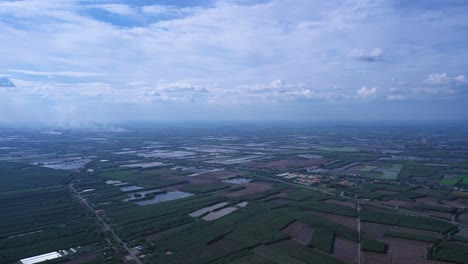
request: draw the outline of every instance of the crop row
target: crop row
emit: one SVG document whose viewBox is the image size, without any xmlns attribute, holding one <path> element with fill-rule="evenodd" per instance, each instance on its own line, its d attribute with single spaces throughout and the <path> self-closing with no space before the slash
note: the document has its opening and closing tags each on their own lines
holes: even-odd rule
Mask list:
<svg viewBox="0 0 468 264">
<path fill-rule="evenodd" d="M 312 239 L 310 245 L 323 251 L 328 253 L 332 253 L 335 236 L 333 230 L 327 229 L 316 229 L 314 231 Z"/>
<path fill-rule="evenodd" d="M 388 248 L 388 245 L 385 243 L 380 241 L 368 239 L 362 239 L 361 242 L 361 248 L 363 251 L 367 251 L 379 253 L 386 253 Z"/>
</svg>

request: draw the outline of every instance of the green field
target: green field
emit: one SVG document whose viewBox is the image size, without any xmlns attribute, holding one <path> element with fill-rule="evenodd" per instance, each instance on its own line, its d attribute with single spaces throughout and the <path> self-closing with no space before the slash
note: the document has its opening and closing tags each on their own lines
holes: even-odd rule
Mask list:
<svg viewBox="0 0 468 264">
<path fill-rule="evenodd" d="M 462 177 L 461 175 L 462 179 L 461 183 L 467 185 L 468 185 L 468 175 L 462 175 Z"/>
<path fill-rule="evenodd" d="M 104 178 L 124 181 L 150 188 L 153 187 L 162 187 L 167 186 L 184 182 L 184 180 L 171 179 L 167 177 L 162 177 L 160 176 L 181 175 L 186 175 L 188 172 L 166 169 L 168 168 L 148 169 L 133 169 L 114 167 L 113 168 L 107 169 L 100 172 L 99 175 Z"/>
<path fill-rule="evenodd" d="M 415 208 L 426 210 L 436 211 L 440 212 L 449 213 L 454 213 L 456 210 L 457 209 L 453 207 L 449 207 L 433 205 L 420 204 L 420 205 L 415 206 Z"/>
<path fill-rule="evenodd" d="M 361 248 L 363 251 L 367 251 L 379 253 L 386 253 L 388 248 L 388 245 L 385 243 L 380 241 L 368 239 L 362 239 L 361 242 Z"/>
<path fill-rule="evenodd" d="M 61 130 L 62 134 L 45 135 L 38 131 L 0 130 L 0 160 L 15 160 L 19 163 L 0 162 L 0 262 L 13 264 L 22 258 L 77 246 L 90 249 L 87 254 L 98 257 L 90 261 L 80 259 L 80 253 L 50 263 L 65 263 L 70 260 L 82 264 L 119 263 L 129 254 L 119 241 L 123 241 L 131 249 L 142 247 L 140 260 L 144 263 L 167 264 L 280 264 L 284 263 L 311 264 L 343 264 L 342 247 L 343 239 L 359 245 L 363 251 L 377 253 L 390 260 L 415 263 L 423 259 L 419 256 L 408 256 L 399 260 L 398 250 L 387 250 L 396 243 L 399 247 L 425 241 L 427 261 L 447 261 L 455 263 L 467 263 L 468 244 L 459 227 L 466 223 L 465 213 L 454 206 L 468 203 L 464 184 L 468 186 L 466 139 L 468 126 L 460 128 L 417 125 L 410 129 L 383 124 L 355 126 L 344 124 L 338 126 L 289 124 L 282 126 L 257 124 L 253 125 L 217 125 L 184 123 L 176 125 L 123 125 L 122 130 Z M 59 164 L 67 160 L 73 163 L 74 157 L 90 160 L 84 167 L 56 170 L 35 166 L 30 164 Z M 252 161 L 239 164 L 223 164 L 218 161 L 256 155 Z M 160 162 L 165 166 L 148 168 L 122 167 L 121 165 Z M 242 177 L 253 179 L 251 183 L 229 184 L 222 180 Z M 131 197 L 142 199 L 152 198 L 159 203 L 145 205 L 131 201 Z M 174 200 L 167 194 L 185 191 L 194 195 Z M 355 230 L 358 214 L 356 206 L 359 199 L 360 203 L 359 219 L 362 224 L 361 235 Z M 300 174 L 298 178 L 288 179 L 275 176 L 284 172 Z M 455 213 L 454 222 L 444 221 L 435 216 Z M 320 176 L 320 182 L 306 183 L 297 180 Z M 190 156 L 167 155 L 174 151 L 191 151 Z M 139 191 L 120 188 L 133 185 L 143 187 Z M 307 153 L 321 156 L 305 158 L 295 156 Z M 186 175 L 204 171 L 217 172 L 190 176 Z M 423 203 L 426 199 L 437 201 L 429 205 Z M 112 179 L 123 183 L 105 184 Z"/>
<path fill-rule="evenodd" d="M 381 179 L 392 180 L 396 180 L 398 177 L 401 170 L 403 166 L 402 164 L 393 164 L 391 167 L 382 169 L 383 177 L 382 175 Z"/>
<path fill-rule="evenodd" d="M 441 238 L 434 236 L 421 235 L 415 234 L 411 234 L 407 233 L 390 231 L 386 231 L 384 234 L 384 236 L 388 236 L 406 239 L 421 241 L 426 242 L 435 243 L 441 240 L 439 239 Z"/>
<path fill-rule="evenodd" d="M 378 168 L 377 166 L 366 166 L 360 169 L 362 170 L 360 171 L 365 172 L 370 172 Z"/>
<path fill-rule="evenodd" d="M 49 169 L 21 164 L 0 164 L 0 181 L 2 185 L 0 193 L 0 258 L 2 263 L 8 263 L 24 258 L 46 253 L 60 249 L 67 249 L 71 247 L 93 244 L 101 241 L 101 232 L 94 223 L 93 215 L 89 215 L 89 211 L 84 210 L 78 201 L 74 199 L 70 190 L 66 184 L 67 173 Z"/>
<path fill-rule="evenodd" d="M 461 177 L 455 177 L 447 178 L 449 177 L 445 177 L 441 179 L 440 182 L 441 185 L 449 186 L 453 186 L 459 183 L 462 179 Z"/>
<path fill-rule="evenodd" d="M 310 243 L 311 246 L 319 249 L 323 251 L 328 253 L 332 253 L 335 236 L 333 230 L 325 229 L 316 229 L 314 232 L 312 239 Z"/>
<path fill-rule="evenodd" d="M 468 257 L 467 259 L 468 251 L 468 245 L 465 243 L 454 242 L 448 241 L 450 242 L 444 242 L 440 243 L 438 247 L 430 252 L 433 258 L 439 260 L 451 262 L 456 263 L 468 264 Z"/>
</svg>

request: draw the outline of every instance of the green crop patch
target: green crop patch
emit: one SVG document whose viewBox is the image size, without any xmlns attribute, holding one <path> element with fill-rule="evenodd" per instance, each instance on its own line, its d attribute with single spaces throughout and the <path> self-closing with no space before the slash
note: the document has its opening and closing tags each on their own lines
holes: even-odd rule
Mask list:
<svg viewBox="0 0 468 264">
<path fill-rule="evenodd" d="M 459 183 L 462 179 L 462 178 L 458 176 L 456 177 L 448 177 L 444 176 L 440 181 L 441 186 L 442 185 L 449 186 L 453 186 Z"/>
<path fill-rule="evenodd" d="M 322 203 L 320 203 L 309 207 L 308 209 L 314 211 L 345 216 L 352 217 L 357 217 L 357 213 L 356 210 L 348 206 L 338 204 L 330 203 L 326 204 Z"/>
<path fill-rule="evenodd" d="M 423 194 L 414 192 L 410 192 L 410 191 L 408 192 L 403 192 L 399 193 L 393 197 L 397 198 L 411 200 L 424 197 L 427 195 Z"/>
<path fill-rule="evenodd" d="M 427 196 L 432 197 L 437 199 L 446 200 L 453 200 L 457 198 L 457 196 L 451 193 L 453 192 L 449 190 L 433 190 L 427 194 Z"/>
<path fill-rule="evenodd" d="M 375 223 L 390 225 L 398 225 L 398 224 L 400 220 L 400 216 L 395 214 L 386 213 L 373 211 L 374 210 L 365 209 L 361 211 L 360 216 L 360 220 L 364 222 L 368 222 Z"/>
<path fill-rule="evenodd" d="M 2 262 L 13 263 L 21 259 L 61 249 L 96 243 L 101 240 L 100 231 L 96 225 L 90 212 L 84 209 L 74 197 L 64 180 L 68 173 L 40 167 L 17 164 L 8 164 L 0 163 L 0 182 L 4 181 L 4 177 L 15 175 L 15 177 L 10 177 L 1 188 L 0 199 L 0 258 Z"/>
<path fill-rule="evenodd" d="M 435 236 L 431 236 L 414 234 L 400 232 L 390 231 L 386 231 L 385 233 L 384 231 L 384 236 L 388 236 L 393 237 L 420 241 L 434 243 L 440 241 L 440 238 Z"/>
<path fill-rule="evenodd" d="M 352 241 L 357 241 L 357 231 L 354 230 L 342 225 L 338 224 L 327 219 L 316 215 L 311 216 L 310 212 L 304 211 L 291 210 L 287 215 L 295 219 L 311 226 L 323 229 L 333 230 L 335 234 L 342 237 Z"/>
<path fill-rule="evenodd" d="M 456 228 L 456 226 L 452 224 L 446 222 L 424 217 L 414 216 L 401 216 L 401 218 L 398 224 L 399 226 L 431 231 L 442 233 L 446 233 Z"/>
<path fill-rule="evenodd" d="M 462 180 L 461 183 L 467 185 L 468 185 L 468 175 L 463 175 L 461 176 Z"/>
<path fill-rule="evenodd" d="M 282 187 L 276 187 L 269 190 L 248 195 L 243 197 L 246 200 L 259 200 L 275 194 L 277 194 L 281 192 L 281 190 L 286 189 Z"/>
<path fill-rule="evenodd" d="M 399 174 L 398 179 L 403 180 L 409 179 L 414 177 L 429 178 L 434 178 L 438 179 L 440 177 L 440 173 L 443 172 L 443 168 L 439 167 L 431 166 L 426 166 L 423 164 L 415 162 L 408 162 L 404 164 L 402 169 Z"/>
<path fill-rule="evenodd" d="M 452 207 L 439 206 L 435 205 L 420 204 L 416 206 L 415 207 L 415 208 L 425 210 L 435 211 L 447 213 L 454 213 L 456 210 L 456 208 Z"/>
<path fill-rule="evenodd" d="M 300 189 L 301 190 L 296 190 L 290 193 L 287 197 L 289 199 L 291 199 L 297 201 L 305 200 L 305 199 L 313 197 L 317 195 L 316 193 L 311 191 Z"/>
<path fill-rule="evenodd" d="M 52 185 L 58 185 L 67 183 L 67 177 L 69 173 L 65 171 L 61 171 L 37 166 L 32 166 L 28 164 L 0 162 L 0 193 L 22 189 L 46 187 Z"/>
<path fill-rule="evenodd" d="M 378 168 L 377 166 L 366 166 L 362 168 L 361 167 L 360 171 L 365 172 L 370 172 Z"/>
<path fill-rule="evenodd" d="M 440 243 L 438 247 L 431 251 L 431 255 L 434 259 L 444 261 L 456 263 L 468 264 L 468 245 L 460 243 L 454 242 L 444 242 Z"/>
<path fill-rule="evenodd" d="M 388 245 L 385 243 L 380 241 L 368 239 L 362 239 L 361 242 L 361 248 L 364 252 L 365 251 L 380 253 L 387 253 Z"/>
<path fill-rule="evenodd" d="M 319 249 L 323 251 L 328 253 L 332 253 L 335 236 L 333 230 L 327 229 L 316 229 L 313 234 L 312 239 L 310 243 L 311 246 Z"/>
</svg>

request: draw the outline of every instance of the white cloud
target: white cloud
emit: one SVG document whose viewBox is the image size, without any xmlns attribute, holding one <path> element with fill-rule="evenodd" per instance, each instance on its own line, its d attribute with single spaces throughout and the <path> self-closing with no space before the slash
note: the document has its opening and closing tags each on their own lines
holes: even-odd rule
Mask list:
<svg viewBox="0 0 468 264">
<path fill-rule="evenodd" d="M 174 92 L 186 92 L 190 91 L 195 92 L 204 92 L 208 91 L 202 86 L 198 85 L 196 85 L 186 82 L 170 82 L 168 83 L 161 83 L 157 84 L 155 88 L 157 91 Z"/>
<path fill-rule="evenodd" d="M 361 49 L 356 49 L 351 52 L 351 56 L 355 59 L 363 61 L 367 61 L 372 62 L 379 61 L 383 60 L 383 52 L 381 49 L 377 48 L 371 50 Z"/>
<path fill-rule="evenodd" d="M 218 96 L 211 96 L 209 97 L 208 98 L 208 104 L 216 104 L 220 102 L 220 97 Z"/>
<path fill-rule="evenodd" d="M 453 77 L 448 76 L 446 73 L 435 73 L 429 75 L 426 80 L 426 83 L 430 85 L 440 86 L 457 85 L 468 85 L 468 79 L 463 75 L 461 75 Z"/>
<path fill-rule="evenodd" d="M 420 94 L 433 95 L 437 95 L 439 99 L 459 99 L 468 96 L 468 79 L 464 75 L 460 75 L 452 77 L 445 73 L 434 73 L 429 75 L 423 83 L 419 86 L 413 89 L 415 93 Z"/>
<path fill-rule="evenodd" d="M 368 97 L 376 94 L 376 93 L 378 89 L 376 87 L 368 88 L 365 86 L 364 86 L 357 90 L 356 89 L 356 93 L 360 96 L 363 97 Z"/>
<path fill-rule="evenodd" d="M 299 0 L 292 4 L 287 0 L 256 1 L 255 5 L 247 1 L 218 1 L 212 6 L 185 7 L 156 5 L 139 7 L 127 1 L 125 6 L 122 1 L 28 0 L 24 1 L 0 1 L 0 48 L 2 52 L 0 74 L 6 74 L 18 86 L 10 93 L 40 98 L 62 99 L 100 103 L 124 103 L 161 105 L 165 102 L 174 102 L 173 110 L 184 104 L 204 104 L 229 105 L 250 104 L 260 108 L 267 102 L 315 101 L 354 101 L 362 103 L 362 98 L 396 100 L 440 100 L 449 98 L 435 95 L 446 94 L 454 97 L 466 92 L 467 78 L 459 73 L 468 67 L 468 54 L 460 44 L 466 42 L 468 33 L 462 26 L 467 22 L 465 13 L 455 9 L 443 10 L 435 16 L 422 16 L 419 10 L 401 9 L 389 1 L 371 1 L 339 0 L 324 1 Z M 115 24 L 90 12 L 92 7 L 127 16 Z M 446 73 L 432 74 L 423 82 L 421 77 L 440 70 L 442 64 Z M 378 63 L 357 63 L 349 58 L 362 61 L 381 61 Z M 399 79 L 398 83 L 388 82 L 392 78 Z M 139 22 L 125 24 L 125 19 Z M 363 83 L 373 85 L 358 89 Z M 436 34 L 445 38 L 433 38 Z"/>
<path fill-rule="evenodd" d="M 454 76 L 454 80 L 458 83 L 465 85 L 468 84 L 468 79 L 464 76 L 466 75 L 460 75 L 455 77 Z"/>
<path fill-rule="evenodd" d="M 300 101 L 334 101 L 342 99 L 346 97 L 341 91 L 332 91 L 324 89 L 313 88 L 303 84 L 288 84 L 281 80 L 277 79 L 267 84 L 260 84 L 239 86 L 236 90 L 224 90 L 224 92 L 229 93 L 231 98 L 234 97 L 240 102 L 251 102 L 253 103 L 261 101 L 268 102 L 277 102 Z"/>
<path fill-rule="evenodd" d="M 5 71 L 15 73 L 19 73 L 27 75 L 40 76 L 55 76 L 76 77 L 92 77 L 101 76 L 105 75 L 103 73 L 89 72 L 66 71 L 47 72 L 45 71 L 37 71 L 18 69 L 9 69 Z"/>
</svg>

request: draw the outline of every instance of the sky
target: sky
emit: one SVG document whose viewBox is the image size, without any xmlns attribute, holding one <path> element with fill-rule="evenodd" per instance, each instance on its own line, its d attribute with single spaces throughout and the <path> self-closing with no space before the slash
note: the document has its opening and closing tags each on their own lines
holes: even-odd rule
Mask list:
<svg viewBox="0 0 468 264">
<path fill-rule="evenodd" d="M 201 1 L 151 0 L 0 0 L 0 124 L 41 124 L 73 127 L 108 122 L 188 120 L 245 120 L 250 121 L 299 120 L 468 120 L 468 0 L 326 0 L 205 0 Z"/>
</svg>

